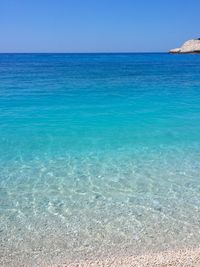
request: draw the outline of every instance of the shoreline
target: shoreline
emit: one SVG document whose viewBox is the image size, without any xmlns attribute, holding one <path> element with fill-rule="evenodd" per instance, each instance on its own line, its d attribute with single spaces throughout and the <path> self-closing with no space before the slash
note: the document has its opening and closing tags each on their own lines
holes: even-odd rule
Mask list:
<svg viewBox="0 0 200 267">
<path fill-rule="evenodd" d="M 51 265 L 51 267 L 168 267 L 168 266 L 173 267 L 200 267 L 200 248 L 193 248 L 195 249 L 172 250 L 162 252 L 154 253 L 150 253 L 142 255 L 137 256 L 121 257 L 110 258 L 103 260 L 88 260 L 76 262 L 67 262 L 54 265 Z M 44 265 L 43 267 L 50 267 L 49 265 Z"/>
</svg>

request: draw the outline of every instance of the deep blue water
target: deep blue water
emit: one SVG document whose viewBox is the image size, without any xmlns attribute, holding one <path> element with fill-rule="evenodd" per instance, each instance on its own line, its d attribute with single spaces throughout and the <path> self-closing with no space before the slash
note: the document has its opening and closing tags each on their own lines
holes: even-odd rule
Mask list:
<svg viewBox="0 0 200 267">
<path fill-rule="evenodd" d="M 109 253 L 152 250 L 171 248 L 187 245 L 197 245 L 200 239 L 200 55 L 173 55 L 156 54 L 0 54 L 0 207 L 1 255 L 3 260 L 11 254 L 9 264 L 16 259 L 16 250 L 21 261 L 30 263 L 30 259 L 48 261 L 43 255 L 51 255 L 53 261 L 64 255 L 70 259 L 76 259 Z"/>
</svg>

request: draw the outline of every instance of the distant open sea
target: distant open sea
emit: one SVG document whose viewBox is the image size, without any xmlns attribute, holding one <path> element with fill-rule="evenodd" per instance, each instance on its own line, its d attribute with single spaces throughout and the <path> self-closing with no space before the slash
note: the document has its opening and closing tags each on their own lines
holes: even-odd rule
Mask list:
<svg viewBox="0 0 200 267">
<path fill-rule="evenodd" d="M 110 255 L 125 255 L 200 245 L 200 55 L 173 55 L 158 53 L 139 54 L 0 54 L 0 266 L 38 266 L 43 263 L 58 263 L 61 259 L 74 260 L 106 257 Z"/>
</svg>

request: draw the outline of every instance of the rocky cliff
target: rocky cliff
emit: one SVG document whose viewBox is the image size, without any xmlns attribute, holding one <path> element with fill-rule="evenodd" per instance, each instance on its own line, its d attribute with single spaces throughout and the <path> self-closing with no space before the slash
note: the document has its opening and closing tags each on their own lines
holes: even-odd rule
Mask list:
<svg viewBox="0 0 200 267">
<path fill-rule="evenodd" d="M 180 48 L 173 49 L 168 52 L 171 53 L 199 53 L 200 55 L 200 38 L 198 39 L 194 39 L 186 41 Z"/>
</svg>

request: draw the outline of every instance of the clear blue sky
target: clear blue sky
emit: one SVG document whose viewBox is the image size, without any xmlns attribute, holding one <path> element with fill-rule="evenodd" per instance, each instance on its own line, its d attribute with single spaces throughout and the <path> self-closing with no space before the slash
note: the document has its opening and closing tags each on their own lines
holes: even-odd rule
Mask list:
<svg viewBox="0 0 200 267">
<path fill-rule="evenodd" d="M 181 45 L 181 43 L 190 38 L 200 37 L 200 0 L 0 0 L 0 52 L 106 52 L 117 52 L 122 51 L 126 52 L 153 51 L 164 51 Z"/>
</svg>

